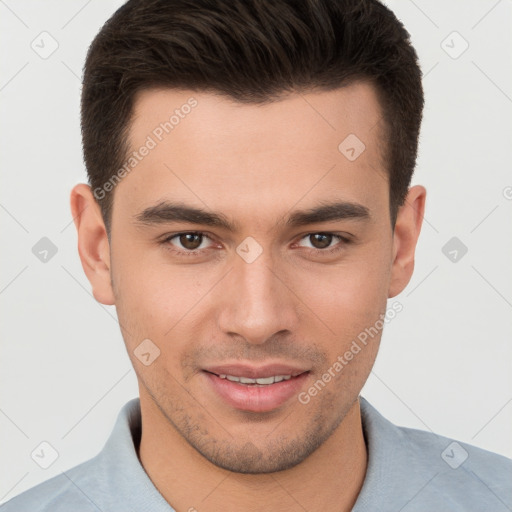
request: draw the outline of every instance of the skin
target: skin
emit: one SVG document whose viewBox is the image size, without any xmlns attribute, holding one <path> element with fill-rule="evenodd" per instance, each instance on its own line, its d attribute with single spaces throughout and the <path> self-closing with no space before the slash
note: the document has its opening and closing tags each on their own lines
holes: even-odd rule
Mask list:
<svg viewBox="0 0 512 512">
<path fill-rule="evenodd" d="M 380 332 L 306 405 L 294 397 L 272 412 L 262 413 L 234 409 L 212 391 L 202 370 L 207 365 L 242 361 L 255 364 L 275 362 L 295 364 L 310 369 L 302 391 L 306 391 L 346 351 L 360 332 L 373 325 L 386 310 L 387 299 L 398 295 L 410 280 L 414 265 L 414 253 L 423 218 L 426 190 L 420 185 L 412 187 L 392 229 L 389 212 L 389 190 L 380 144 L 382 135 L 381 110 L 372 85 L 358 83 L 331 92 L 295 93 L 263 106 L 240 104 L 214 94 L 171 90 L 148 90 L 137 96 L 130 133 L 131 149 L 140 147 L 155 127 L 193 96 L 199 103 L 115 188 L 111 236 L 109 241 L 97 202 L 86 184 L 76 185 L 71 194 L 71 208 L 78 234 L 79 255 L 96 299 L 103 304 L 115 304 L 126 346 L 138 378 L 143 425 L 139 456 L 145 470 L 164 498 L 178 511 L 303 510 L 350 511 L 364 482 L 367 460 L 358 396 L 374 364 L 380 341 Z M 186 222 L 137 223 L 136 215 L 163 200 L 170 200 L 220 213 L 238 225 L 237 231 Z M 286 227 L 284 221 L 294 210 L 307 210 L 324 201 L 344 200 L 366 206 L 370 217 L 324 221 L 297 228 Z M 367 146 L 355 161 L 349 161 L 337 147 L 352 132 Z M 137 346 L 148 337 L 160 349 L 160 355 L 147 367 L 133 354 Z M 195 244 L 204 252 L 195 256 L 179 254 L 195 248 L 178 237 L 162 242 L 166 236 L 198 230 L 208 235 Z M 250 235 L 264 251 L 250 264 L 240 257 L 235 249 Z M 334 237 L 322 245 L 313 235 L 320 232 L 347 236 L 350 244 Z M 336 253 L 325 254 L 324 246 L 340 248 Z"/>
</svg>

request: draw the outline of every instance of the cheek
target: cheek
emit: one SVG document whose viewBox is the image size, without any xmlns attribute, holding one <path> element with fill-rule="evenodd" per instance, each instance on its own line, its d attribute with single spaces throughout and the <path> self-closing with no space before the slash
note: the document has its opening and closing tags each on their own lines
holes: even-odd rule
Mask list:
<svg viewBox="0 0 512 512">
<path fill-rule="evenodd" d="M 125 341 L 129 351 L 133 351 L 141 341 L 147 338 L 153 341 L 161 351 L 162 360 L 170 358 L 175 361 L 177 355 L 187 346 L 187 331 L 190 338 L 190 323 L 201 310 L 200 302 L 210 286 L 206 286 L 210 281 L 204 271 L 199 275 L 200 266 L 173 266 L 166 263 L 165 259 L 160 258 L 158 262 L 148 259 L 148 250 L 145 255 L 141 250 L 139 255 L 128 253 L 126 247 L 117 251 L 122 257 L 113 259 L 113 278 L 116 297 L 116 309 Z"/>
<path fill-rule="evenodd" d="M 185 286 L 184 277 L 179 267 L 174 267 L 166 263 L 164 252 L 163 248 L 150 247 L 146 244 L 129 244 L 123 242 L 116 244 L 112 260 L 113 272 L 117 298 L 116 305 L 122 304 L 123 309 L 131 314 L 138 316 L 142 314 L 149 315 L 152 320 L 160 319 L 168 310 L 172 310 L 173 302 L 191 292 L 191 286 Z"/>
<path fill-rule="evenodd" d="M 390 276 L 390 266 L 385 254 L 381 251 L 374 250 L 370 247 L 351 255 L 337 265 L 317 267 L 311 271 L 297 274 L 296 281 L 300 296 L 306 298 L 306 302 L 321 318 L 325 318 L 335 325 L 346 327 L 353 325 L 363 327 L 370 319 L 373 323 L 385 307 Z"/>
<path fill-rule="evenodd" d="M 337 376 L 331 390 L 355 389 L 365 381 L 376 357 L 382 332 L 382 314 L 386 312 L 387 292 L 389 281 L 389 262 L 383 240 L 383 245 L 359 251 L 356 256 L 345 259 L 340 265 L 318 269 L 313 273 L 304 273 L 301 280 L 297 278 L 298 296 L 308 298 L 304 301 L 316 315 L 307 315 L 312 320 L 303 325 L 304 329 L 311 329 L 310 336 L 318 338 L 321 332 L 321 342 L 327 358 L 327 368 L 322 368 L 322 372 L 330 370 Z M 332 367 L 341 356 L 341 362 L 336 367 L 339 371 Z"/>
<path fill-rule="evenodd" d="M 151 338 L 165 349 L 172 339 L 172 349 L 179 350 L 179 341 L 185 335 L 183 331 L 196 315 L 200 316 L 206 304 L 200 301 L 220 276 L 218 267 L 198 264 L 171 265 L 164 248 L 150 249 L 146 246 L 130 244 L 120 240 L 112 259 L 117 311 L 121 323 L 127 327 L 126 341 L 133 345 L 140 339 Z M 310 319 L 303 324 L 302 328 L 321 330 L 335 339 L 336 350 L 341 350 L 345 343 L 375 322 L 385 308 L 389 276 L 389 258 L 386 252 L 389 241 L 379 240 L 351 252 L 337 264 L 308 266 L 308 268 L 290 268 L 283 272 L 289 275 L 286 279 L 311 312 L 307 315 Z"/>
</svg>

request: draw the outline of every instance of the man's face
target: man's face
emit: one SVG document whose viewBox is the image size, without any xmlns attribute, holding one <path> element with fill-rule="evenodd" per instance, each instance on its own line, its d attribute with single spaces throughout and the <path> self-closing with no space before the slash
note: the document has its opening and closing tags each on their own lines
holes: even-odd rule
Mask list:
<svg viewBox="0 0 512 512">
<path fill-rule="evenodd" d="M 298 464 L 329 438 L 352 407 L 373 366 L 381 333 L 371 338 L 361 351 L 306 403 L 305 394 L 348 349 L 361 332 L 375 325 L 386 309 L 394 250 L 390 221 L 388 183 L 382 161 L 380 109 L 371 85 L 357 84 L 336 91 L 292 96 L 264 106 L 238 104 L 215 95 L 175 90 L 147 91 L 137 97 L 129 140 L 133 152 L 152 139 L 157 144 L 115 188 L 111 236 L 111 275 L 117 311 L 126 345 L 138 377 L 142 401 L 153 400 L 168 424 L 207 459 L 228 470 L 252 473 L 278 471 Z M 234 229 L 199 219 L 173 220 L 172 212 L 151 208 L 166 203 L 217 214 Z M 309 211 L 331 203 L 350 203 L 333 216 L 292 223 L 294 213 Z M 193 96 L 198 103 L 167 133 L 155 129 Z M 285 380 L 271 384 L 240 383 L 218 375 L 237 377 L 285 376 Z M 361 154 L 352 137 L 341 150 L 337 147 L 352 133 L 367 146 Z M 161 351 L 153 363 L 146 365 L 133 353 L 147 339 L 141 359 L 147 363 Z"/>
</svg>

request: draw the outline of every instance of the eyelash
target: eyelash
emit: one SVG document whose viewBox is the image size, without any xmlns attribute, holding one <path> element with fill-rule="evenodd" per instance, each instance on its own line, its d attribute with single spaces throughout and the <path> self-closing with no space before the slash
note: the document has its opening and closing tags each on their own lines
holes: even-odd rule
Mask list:
<svg viewBox="0 0 512 512">
<path fill-rule="evenodd" d="M 166 249 L 176 254 L 188 257 L 194 257 L 202 255 L 207 249 L 183 250 L 175 250 L 170 244 L 171 240 L 180 236 L 189 234 L 192 235 L 198 235 L 213 240 L 206 233 L 198 231 L 187 231 L 185 232 L 181 232 L 167 236 L 160 242 Z M 305 248 L 309 253 L 321 254 L 333 254 L 342 250 L 344 245 L 347 245 L 351 243 L 350 239 L 341 235 L 329 232 L 324 232 L 321 231 L 317 232 L 312 232 L 307 234 L 300 238 L 300 240 L 316 234 L 327 235 L 331 235 L 343 243 L 339 243 L 330 248 L 323 249 Z"/>
</svg>

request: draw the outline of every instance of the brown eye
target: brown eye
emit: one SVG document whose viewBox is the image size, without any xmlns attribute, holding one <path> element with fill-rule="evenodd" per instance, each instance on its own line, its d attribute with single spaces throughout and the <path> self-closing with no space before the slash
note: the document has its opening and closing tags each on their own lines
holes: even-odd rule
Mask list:
<svg viewBox="0 0 512 512">
<path fill-rule="evenodd" d="M 331 234 L 316 233 L 316 234 L 307 235 L 310 239 L 312 246 L 316 249 L 324 249 L 330 246 L 333 239 L 333 235 Z"/>
<path fill-rule="evenodd" d="M 184 233 L 177 236 L 182 247 L 188 250 L 194 250 L 200 247 L 202 240 L 203 236 L 201 234 L 193 233 Z"/>
<path fill-rule="evenodd" d="M 208 234 L 201 232 L 181 232 L 166 237 L 160 242 L 164 247 L 175 255 L 182 256 L 196 257 L 203 256 L 208 250 L 213 248 L 212 242 L 213 241 Z"/>
<path fill-rule="evenodd" d="M 337 234 L 325 232 L 318 232 L 316 233 L 310 233 L 301 239 L 302 243 L 300 245 L 315 255 L 327 255 L 339 252 L 346 248 L 347 245 L 351 243 L 351 240 L 347 237 Z M 305 243 L 305 245 L 301 245 Z"/>
</svg>

